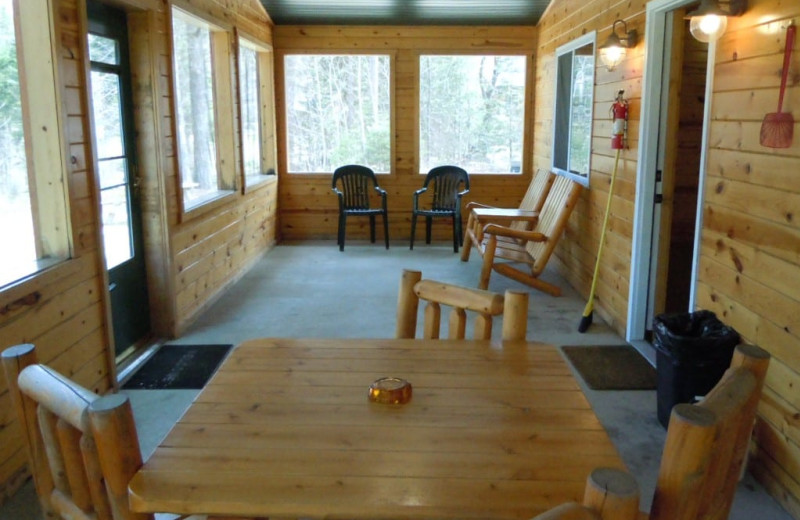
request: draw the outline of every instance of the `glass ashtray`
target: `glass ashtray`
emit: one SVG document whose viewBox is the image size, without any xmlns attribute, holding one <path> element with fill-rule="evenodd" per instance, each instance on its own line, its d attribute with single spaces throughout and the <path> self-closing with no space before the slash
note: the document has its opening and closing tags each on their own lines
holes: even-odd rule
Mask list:
<svg viewBox="0 0 800 520">
<path fill-rule="evenodd" d="M 384 377 L 376 380 L 370 385 L 369 389 L 368 398 L 370 402 L 385 404 L 405 404 L 411 399 L 412 393 L 412 387 L 410 383 L 404 379 L 392 377 Z"/>
</svg>

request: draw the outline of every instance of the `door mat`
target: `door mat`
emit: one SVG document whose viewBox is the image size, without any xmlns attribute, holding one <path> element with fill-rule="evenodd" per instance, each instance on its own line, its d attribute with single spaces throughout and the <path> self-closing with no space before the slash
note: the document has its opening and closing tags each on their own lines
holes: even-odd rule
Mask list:
<svg viewBox="0 0 800 520">
<path fill-rule="evenodd" d="M 650 363 L 634 348 L 628 345 L 616 346 L 563 346 L 561 349 L 589 387 L 595 390 L 652 390 L 656 388 L 656 371 Z"/>
<path fill-rule="evenodd" d="M 145 389 L 201 389 L 214 373 L 233 345 L 186 345 L 168 344 L 160 347 L 156 353 L 140 367 L 121 388 L 130 390 Z"/>
</svg>

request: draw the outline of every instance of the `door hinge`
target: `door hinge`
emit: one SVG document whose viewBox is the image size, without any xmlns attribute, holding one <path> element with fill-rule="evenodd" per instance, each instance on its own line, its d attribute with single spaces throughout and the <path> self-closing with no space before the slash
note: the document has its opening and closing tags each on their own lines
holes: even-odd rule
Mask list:
<svg viewBox="0 0 800 520">
<path fill-rule="evenodd" d="M 655 194 L 654 197 L 654 203 L 659 204 L 661 204 L 663 201 L 663 194 Z"/>
<path fill-rule="evenodd" d="M 655 178 L 656 182 L 661 182 L 662 180 L 662 170 L 657 170 L 656 172 L 656 176 Z"/>
</svg>

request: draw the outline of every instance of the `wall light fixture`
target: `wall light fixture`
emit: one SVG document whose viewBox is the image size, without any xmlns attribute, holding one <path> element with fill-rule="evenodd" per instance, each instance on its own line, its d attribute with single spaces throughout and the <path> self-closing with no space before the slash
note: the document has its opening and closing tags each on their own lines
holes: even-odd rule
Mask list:
<svg viewBox="0 0 800 520">
<path fill-rule="evenodd" d="M 609 71 L 613 71 L 620 62 L 624 59 L 627 49 L 635 47 L 638 35 L 635 29 L 628 31 L 626 22 L 618 18 L 614 23 L 612 27 L 612 31 L 608 38 L 599 48 L 600 58 Z M 623 35 L 619 36 L 616 29 L 617 24 L 622 24 Z"/>
<path fill-rule="evenodd" d="M 738 16 L 743 13 L 747 5 L 746 0 L 701 0 L 698 8 L 686 14 L 686 18 L 690 20 L 690 31 L 694 38 L 705 43 L 716 41 L 726 30 L 729 16 Z"/>
</svg>

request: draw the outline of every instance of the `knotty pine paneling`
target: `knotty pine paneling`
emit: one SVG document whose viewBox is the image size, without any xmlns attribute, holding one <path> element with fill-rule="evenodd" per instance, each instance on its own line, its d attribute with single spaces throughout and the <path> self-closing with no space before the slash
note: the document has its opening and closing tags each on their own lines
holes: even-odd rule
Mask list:
<svg viewBox="0 0 800 520">
<path fill-rule="evenodd" d="M 67 374 L 81 384 L 102 393 L 114 385 L 113 355 L 109 355 L 105 305 L 106 295 L 103 269 L 98 250 L 98 206 L 93 173 L 84 159 L 92 154 L 89 141 L 88 116 L 85 103 L 86 79 L 84 72 L 82 7 L 73 0 L 53 0 L 56 51 L 64 133 L 64 149 L 67 155 L 67 172 L 73 242 L 73 258 L 0 292 L 0 349 L 19 343 L 36 343 L 40 360 Z M 23 482 L 25 457 L 15 418 L 9 403 L 6 380 L 0 377 L 0 405 L 3 409 L 0 424 L 0 502 Z M 20 300 L 30 295 L 38 295 L 34 304 L 19 304 Z"/>
<path fill-rule="evenodd" d="M 800 167 L 800 142 L 795 124 L 795 138 L 791 147 L 783 149 L 764 148 L 758 140 L 764 114 L 776 111 L 785 37 L 785 26 L 800 15 L 800 5 L 770 0 L 753 0 L 744 15 L 732 20 L 728 31 L 719 42 L 715 70 L 706 190 L 698 288 L 698 305 L 714 309 L 743 335 L 746 341 L 758 344 L 773 355 L 754 439 L 757 446 L 751 467 L 758 478 L 795 518 L 800 518 L 800 451 L 797 433 L 797 420 L 800 404 L 796 390 L 800 382 L 800 226 L 797 213 L 800 202 L 800 187 L 796 174 Z M 796 71 L 799 65 L 796 43 L 784 105 L 797 119 L 800 97 Z"/>
<path fill-rule="evenodd" d="M 628 280 L 630 273 L 630 258 L 638 149 L 638 132 L 643 63 L 643 45 L 639 44 L 614 71 L 607 71 L 598 60 L 595 72 L 595 82 L 590 189 L 583 192 L 560 245 L 555 254 L 559 271 L 582 293 L 588 295 L 605 210 L 615 153 L 610 147 L 611 122 L 609 110 L 619 90 L 623 90 L 630 105 L 627 149 L 621 151 L 616 182 L 611 204 L 612 215 L 606 237 L 595 304 L 596 310 L 619 331 L 623 333 L 627 318 Z M 629 29 L 637 29 L 643 35 L 645 1 L 599 1 L 555 0 L 538 25 L 539 31 L 535 92 L 536 106 L 534 130 L 535 134 L 533 162 L 535 168 L 546 169 L 550 167 L 554 94 L 555 48 L 593 30 L 597 31 L 597 46 L 601 44 L 610 32 L 612 23 L 618 18 L 625 20 Z"/>
<path fill-rule="evenodd" d="M 388 175 L 378 175 L 378 182 L 387 192 L 390 239 L 400 246 L 409 239 L 412 193 L 421 187 L 424 179 L 417 168 L 417 121 L 416 114 L 419 55 L 424 52 L 455 53 L 487 52 L 533 54 L 536 47 L 536 29 L 532 27 L 380 27 L 280 26 L 275 28 L 277 117 L 279 137 L 285 134 L 285 112 L 283 94 L 283 55 L 294 52 L 370 52 L 379 51 L 393 56 L 394 90 L 394 114 L 393 171 Z M 281 237 L 285 239 L 323 238 L 335 241 L 338 213 L 338 201 L 330 186 L 331 175 L 286 174 L 286 143 L 281 139 L 278 148 L 280 177 L 279 198 Z M 475 200 L 488 204 L 509 207 L 517 207 L 530 181 L 531 168 L 523 163 L 524 175 L 472 175 L 470 192 L 463 201 Z M 368 219 L 350 218 L 348 222 L 346 239 L 366 239 L 369 235 Z M 433 230 L 435 240 L 451 240 L 453 228 L 447 219 L 434 219 Z M 379 242 L 382 238 L 381 223 L 378 218 L 376 236 Z M 423 236 L 424 230 L 418 229 L 418 240 Z"/>
<path fill-rule="evenodd" d="M 800 518 L 800 460 L 796 388 L 800 385 L 800 320 L 800 226 L 796 208 L 800 206 L 800 184 L 796 181 L 800 163 L 800 129 L 795 124 L 795 140 L 791 148 L 776 150 L 762 147 L 758 142 L 763 114 L 776 111 L 786 24 L 800 15 L 800 6 L 775 0 L 754 0 L 744 15 L 731 20 L 728 31 L 718 43 L 715 69 L 712 108 L 703 211 L 702 241 L 696 307 L 711 309 L 740 332 L 746 340 L 760 345 L 774 355 L 760 412 L 751 467 L 755 475 L 796 518 Z M 610 127 L 607 108 L 619 88 L 631 102 L 628 149 L 621 154 L 620 171 L 612 202 L 612 217 L 600 270 L 595 310 L 621 333 L 626 329 L 629 269 L 638 150 L 639 113 L 644 49 L 641 43 L 613 73 L 599 66 L 596 73 L 591 189 L 583 193 L 556 254 L 555 265 L 580 292 L 588 294 L 614 155 L 607 144 Z M 590 30 L 598 30 L 598 44 L 605 39 L 615 18 L 622 18 L 643 37 L 645 1 L 554 0 L 538 27 L 533 161 L 536 169 L 550 166 L 554 57 L 555 48 Z M 800 102 L 800 85 L 795 74 L 791 74 L 784 107 L 797 113 Z M 693 151 L 692 142 L 700 143 L 700 129 L 690 128 L 684 133 L 686 151 Z M 704 65 L 692 61 L 697 53 L 690 48 L 687 57 L 689 74 L 704 74 Z M 701 104 L 684 108 L 683 118 L 690 121 L 700 115 Z M 687 90 L 683 95 L 698 96 L 703 92 Z M 796 51 L 791 70 L 800 66 Z M 677 167 L 686 167 L 679 157 Z"/>
<path fill-rule="evenodd" d="M 202 310 L 276 242 L 277 182 L 273 180 L 232 197 L 213 211 L 199 212 L 188 221 L 180 212 L 173 106 L 169 3 L 150 0 L 123 0 L 123 4 L 129 13 L 135 117 L 148 267 L 148 283 L 154 305 L 154 331 L 159 336 L 176 336 Z M 85 45 L 85 0 L 53 0 L 59 72 L 67 155 L 74 258 L 0 292 L 0 349 L 22 342 L 36 343 L 40 360 L 100 394 L 117 386 L 114 359 L 109 337 L 106 281 L 99 243 L 98 203 L 92 163 L 91 132 L 89 126 Z M 258 0 L 186 0 L 185 7 L 224 26 L 238 28 L 250 38 L 271 46 L 271 23 Z M 0 377 L 0 503 L 24 481 L 25 456 L 4 379 Z M 37 302 L 28 306 L 15 303 L 32 294 L 39 294 Z M 237 158 L 237 173 L 241 187 L 241 166 Z M 190 268 L 183 264 L 190 259 Z"/>
</svg>

